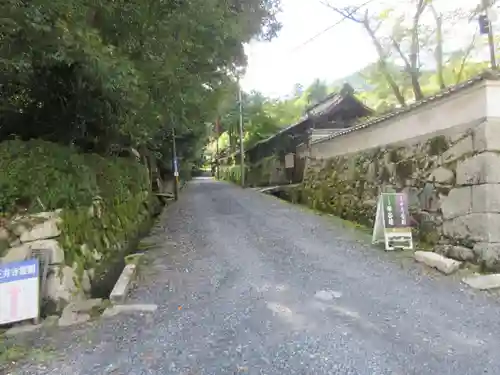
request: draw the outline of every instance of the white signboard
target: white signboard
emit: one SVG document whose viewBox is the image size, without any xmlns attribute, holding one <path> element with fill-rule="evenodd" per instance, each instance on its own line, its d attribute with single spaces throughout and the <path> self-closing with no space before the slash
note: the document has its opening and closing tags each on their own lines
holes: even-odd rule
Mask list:
<svg viewBox="0 0 500 375">
<path fill-rule="evenodd" d="M 410 217 L 406 195 L 402 193 L 382 193 L 379 197 L 373 231 L 372 242 L 374 243 L 385 242 L 385 250 L 406 249 L 413 249 L 412 232 L 410 222 Z"/>
<path fill-rule="evenodd" d="M 26 261 L 9 263 L 0 265 L 0 325 L 31 319 L 37 319 L 39 316 L 39 268 L 39 261 L 36 259 L 31 259 Z"/>
<path fill-rule="evenodd" d="M 294 168 L 294 160 L 295 154 L 291 153 L 285 155 L 285 168 Z"/>
</svg>

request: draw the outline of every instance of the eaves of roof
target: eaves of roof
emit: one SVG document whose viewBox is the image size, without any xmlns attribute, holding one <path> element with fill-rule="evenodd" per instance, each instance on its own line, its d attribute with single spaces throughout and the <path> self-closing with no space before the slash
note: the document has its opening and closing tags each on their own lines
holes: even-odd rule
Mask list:
<svg viewBox="0 0 500 375">
<path fill-rule="evenodd" d="M 468 80 L 456 85 L 450 87 L 424 99 L 413 103 L 409 105 L 390 112 L 386 114 L 370 119 L 364 122 L 346 129 L 340 132 L 316 140 L 310 143 L 312 144 L 318 144 L 352 132 L 358 131 L 404 114 L 411 112 L 416 109 L 450 96 L 465 89 L 473 86 L 479 82 L 487 80 L 500 80 L 500 72 L 496 71 L 488 70 L 478 75 L 473 77 Z"/>
<path fill-rule="evenodd" d="M 308 119 L 306 116 L 303 116 L 299 121 L 287 127 L 282 129 L 278 132 L 274 134 L 269 137 L 262 140 L 256 143 L 250 148 L 245 152 L 248 152 L 255 148 L 259 145 L 265 143 L 266 143 L 279 136 L 283 134 L 301 124 Z"/>
<path fill-rule="evenodd" d="M 332 110 L 336 106 L 344 99 L 350 96 L 359 103 L 362 107 L 364 109 L 370 113 L 373 113 L 373 110 L 368 107 L 362 102 L 353 95 L 352 94 L 332 93 L 326 97 L 323 101 L 312 106 L 305 110 L 306 115 L 303 115 L 299 121 L 287 127 L 282 129 L 277 133 L 269 137 L 258 142 L 251 147 L 245 152 L 248 152 L 260 145 L 266 143 L 279 136 L 285 133 L 315 116 L 308 114 L 313 108 L 316 108 L 320 105 L 330 100 L 335 99 L 335 101 L 325 110 L 322 112 L 327 112 Z"/>
</svg>

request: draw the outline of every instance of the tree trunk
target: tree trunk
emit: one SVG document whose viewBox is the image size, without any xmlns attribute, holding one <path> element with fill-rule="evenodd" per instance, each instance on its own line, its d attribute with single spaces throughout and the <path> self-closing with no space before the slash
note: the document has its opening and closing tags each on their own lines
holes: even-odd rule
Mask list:
<svg viewBox="0 0 500 375">
<path fill-rule="evenodd" d="M 434 17 L 436 24 L 436 43 L 435 56 L 437 68 L 437 77 L 440 89 L 444 90 L 446 88 L 446 84 L 444 78 L 444 72 L 443 68 L 444 64 L 443 59 L 443 38 L 442 19 L 442 15 L 438 14 L 436 10 L 432 4 L 430 4 L 430 8 Z"/>
<path fill-rule="evenodd" d="M 353 21 L 359 24 L 361 23 L 368 33 L 375 47 L 379 57 L 378 64 L 379 68 L 394 94 L 398 102 L 402 106 L 406 106 L 405 99 L 399 87 L 390 73 L 387 64 L 387 56 L 382 46 L 375 33 L 375 30 L 370 26 L 368 11 L 366 11 L 363 18 L 355 16 L 356 11 L 360 9 L 360 7 L 355 8 L 354 10 L 350 9 L 341 10 L 341 9 L 325 4 L 330 8 L 345 18 Z"/>
<path fill-rule="evenodd" d="M 380 42 L 376 36 L 374 30 L 370 27 L 369 21 L 366 16 L 363 24 L 369 35 L 374 45 L 379 56 L 378 66 L 387 82 L 391 88 L 398 102 L 402 106 L 406 106 L 406 102 L 404 97 L 399 87 L 390 73 L 387 64 L 386 59 L 386 55 Z"/>
<path fill-rule="evenodd" d="M 462 79 L 464 70 L 468 59 L 474 48 L 477 34 L 474 34 L 470 44 L 465 52 L 463 57 L 461 61 L 461 64 L 458 71 L 455 71 L 456 74 L 455 79 L 455 84 L 461 83 Z"/>
<path fill-rule="evenodd" d="M 418 0 L 417 7 L 413 20 L 411 43 L 410 58 L 410 74 L 412 86 L 416 101 L 421 100 L 425 97 L 422 92 L 419 80 L 420 72 L 418 61 L 419 53 L 419 21 L 421 16 L 427 5 L 427 0 Z"/>
</svg>

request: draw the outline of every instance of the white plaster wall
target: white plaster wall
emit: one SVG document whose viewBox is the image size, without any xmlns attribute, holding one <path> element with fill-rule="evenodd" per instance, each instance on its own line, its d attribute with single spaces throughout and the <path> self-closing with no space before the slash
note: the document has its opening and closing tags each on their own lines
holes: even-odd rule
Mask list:
<svg viewBox="0 0 500 375">
<path fill-rule="evenodd" d="M 500 117 L 500 81 L 486 81 L 486 87 L 487 109 L 488 117 Z"/>
<path fill-rule="evenodd" d="M 324 159 L 339 155 L 356 152 L 403 141 L 427 136 L 456 127 L 487 117 L 500 117 L 500 82 L 492 81 L 483 81 L 449 96 L 424 105 L 410 112 L 354 132 L 311 145 L 311 157 Z"/>
</svg>

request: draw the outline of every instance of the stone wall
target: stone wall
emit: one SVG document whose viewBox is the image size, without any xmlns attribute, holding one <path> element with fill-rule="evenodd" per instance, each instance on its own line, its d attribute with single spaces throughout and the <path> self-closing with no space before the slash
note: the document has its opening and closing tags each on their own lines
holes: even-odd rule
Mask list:
<svg viewBox="0 0 500 375">
<path fill-rule="evenodd" d="M 452 124 L 447 129 L 442 122 L 447 120 L 446 113 L 441 113 L 438 104 L 434 103 L 429 119 L 441 119 L 434 132 L 410 137 L 421 130 L 408 129 L 409 137 L 404 140 L 377 147 L 363 148 L 362 142 L 351 149 L 356 151 L 339 154 L 338 150 L 345 150 L 344 135 L 312 147 L 310 154 L 317 157 L 309 158 L 308 167 L 300 193 L 300 200 L 313 207 L 372 227 L 375 214 L 377 198 L 381 192 L 404 192 L 408 194 L 414 234 L 417 239 L 438 251 L 456 259 L 476 262 L 489 270 L 500 270 L 500 174 L 500 120 L 486 115 L 462 124 Z M 378 131 L 376 127 L 353 132 L 347 135 L 351 142 L 356 137 L 360 142 Z M 384 132 L 391 127 L 391 123 L 398 122 L 398 128 L 406 126 L 398 117 L 381 126 Z M 479 97 L 488 99 L 486 92 L 474 90 Z M 368 141 L 364 143 L 370 145 L 374 141 Z M 481 87 L 489 87 L 483 83 Z M 427 129 L 433 128 L 426 124 Z M 449 99 L 446 104 L 451 105 Z"/>
<path fill-rule="evenodd" d="M 101 200 L 96 199 L 91 207 L 20 215 L 0 221 L 0 263 L 7 263 L 25 260 L 37 256 L 48 265 L 46 277 L 41 290 L 43 314 L 60 314 L 67 305 L 88 299 L 96 290 L 99 292 L 108 288 L 109 276 L 114 277 L 111 273 L 120 272 L 124 262 L 124 257 L 133 249 L 128 245 L 133 245 L 149 226 L 151 217 L 161 203 L 147 192 L 117 207 L 107 207 Z"/>
<path fill-rule="evenodd" d="M 66 265 L 65 252 L 58 242 L 58 238 L 61 234 L 59 227 L 62 221 L 60 215 L 62 211 L 55 211 L 14 217 L 8 221 L 4 220 L 0 229 L 0 240 L 1 252 L 0 263 L 7 263 L 26 260 L 37 254 L 43 254 L 43 258 L 47 259 L 48 269 L 45 285 L 41 292 L 41 296 L 45 303 L 50 303 L 54 306 L 60 306 L 54 310 L 59 310 L 66 304 L 76 299 L 82 299 L 89 295 L 91 287 L 92 270 L 84 270 L 82 277 L 77 277 L 76 267 Z M 95 257 L 101 257 L 96 252 Z"/>
</svg>

